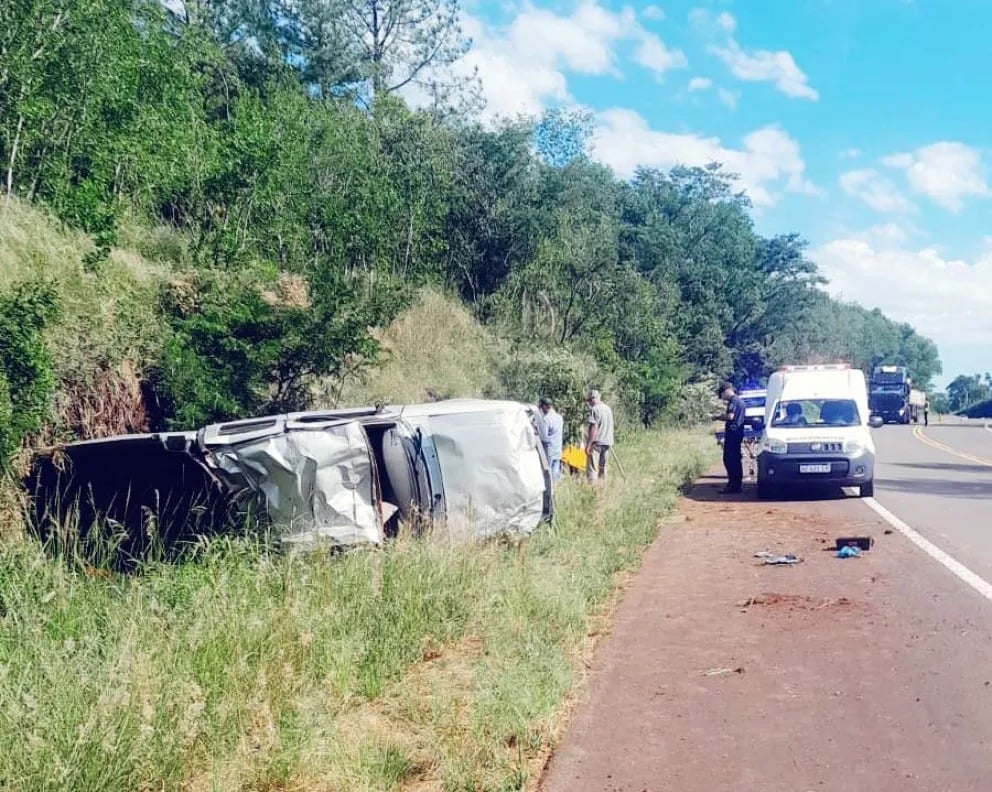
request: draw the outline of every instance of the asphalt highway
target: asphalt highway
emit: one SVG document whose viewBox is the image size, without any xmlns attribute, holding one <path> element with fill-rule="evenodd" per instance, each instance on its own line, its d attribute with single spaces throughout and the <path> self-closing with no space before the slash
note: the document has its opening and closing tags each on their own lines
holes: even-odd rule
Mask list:
<svg viewBox="0 0 992 792">
<path fill-rule="evenodd" d="M 877 452 L 875 496 L 877 501 L 939 548 L 992 584 L 992 432 L 987 422 L 945 419 L 927 427 L 890 425 L 874 430 Z"/>
</svg>

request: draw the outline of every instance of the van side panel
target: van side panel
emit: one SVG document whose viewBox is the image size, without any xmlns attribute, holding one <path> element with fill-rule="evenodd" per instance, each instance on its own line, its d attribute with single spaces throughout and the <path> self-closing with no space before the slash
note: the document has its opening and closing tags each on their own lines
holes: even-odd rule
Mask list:
<svg viewBox="0 0 992 792">
<path fill-rule="evenodd" d="M 426 431 L 433 439 L 444 480 L 447 534 L 454 539 L 483 538 L 501 533 L 530 534 L 541 521 L 545 505 L 545 477 L 535 435 L 525 410 L 521 407 L 501 408 L 492 410 L 433 415 L 428 418 Z"/>
</svg>

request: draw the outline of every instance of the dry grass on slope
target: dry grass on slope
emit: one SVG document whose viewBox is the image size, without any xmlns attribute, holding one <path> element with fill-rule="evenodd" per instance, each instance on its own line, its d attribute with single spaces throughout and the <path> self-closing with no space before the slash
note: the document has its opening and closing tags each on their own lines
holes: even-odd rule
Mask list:
<svg viewBox="0 0 992 792">
<path fill-rule="evenodd" d="M 409 307 L 387 328 L 377 333 L 382 347 L 382 362 L 376 368 L 365 371 L 344 384 L 339 393 L 329 386 L 324 400 L 343 405 L 365 405 L 381 401 L 395 404 L 424 402 L 432 391 L 441 398 L 478 397 L 490 391 L 495 384 L 494 363 L 498 343 L 478 322 L 461 301 L 432 290 L 423 290 Z"/>
<path fill-rule="evenodd" d="M 108 259 L 89 263 L 86 256 L 93 251 L 88 236 L 71 230 L 40 209 L 29 207 L 15 200 L 6 206 L 0 205 L 0 292 L 5 292 L 26 281 L 43 280 L 56 286 L 61 314 L 50 331 L 50 349 L 59 389 L 56 395 L 55 422 L 86 436 L 111 433 L 123 428 L 136 429 L 140 402 L 131 403 L 137 384 L 136 373 L 156 355 L 165 335 L 162 315 L 157 309 L 158 290 L 168 273 L 168 266 L 151 263 L 137 254 L 115 249 Z"/>
</svg>

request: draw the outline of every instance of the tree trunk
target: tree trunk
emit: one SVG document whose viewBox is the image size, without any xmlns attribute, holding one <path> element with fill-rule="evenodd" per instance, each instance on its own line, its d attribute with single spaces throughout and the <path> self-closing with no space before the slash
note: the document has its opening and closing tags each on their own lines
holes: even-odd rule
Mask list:
<svg viewBox="0 0 992 792">
<path fill-rule="evenodd" d="M 10 156 L 8 164 L 5 205 L 9 205 L 11 199 L 13 188 L 13 181 L 14 169 L 24 122 L 24 117 L 22 113 L 19 117 L 17 128 L 13 142 Z"/>
</svg>

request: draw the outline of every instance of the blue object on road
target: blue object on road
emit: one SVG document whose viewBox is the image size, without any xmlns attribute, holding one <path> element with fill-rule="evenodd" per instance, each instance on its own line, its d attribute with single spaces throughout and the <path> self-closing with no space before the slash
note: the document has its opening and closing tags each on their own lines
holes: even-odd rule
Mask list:
<svg viewBox="0 0 992 792">
<path fill-rule="evenodd" d="M 837 552 L 836 557 L 841 558 L 860 557 L 861 553 L 857 546 L 848 545 L 843 547 Z"/>
</svg>

